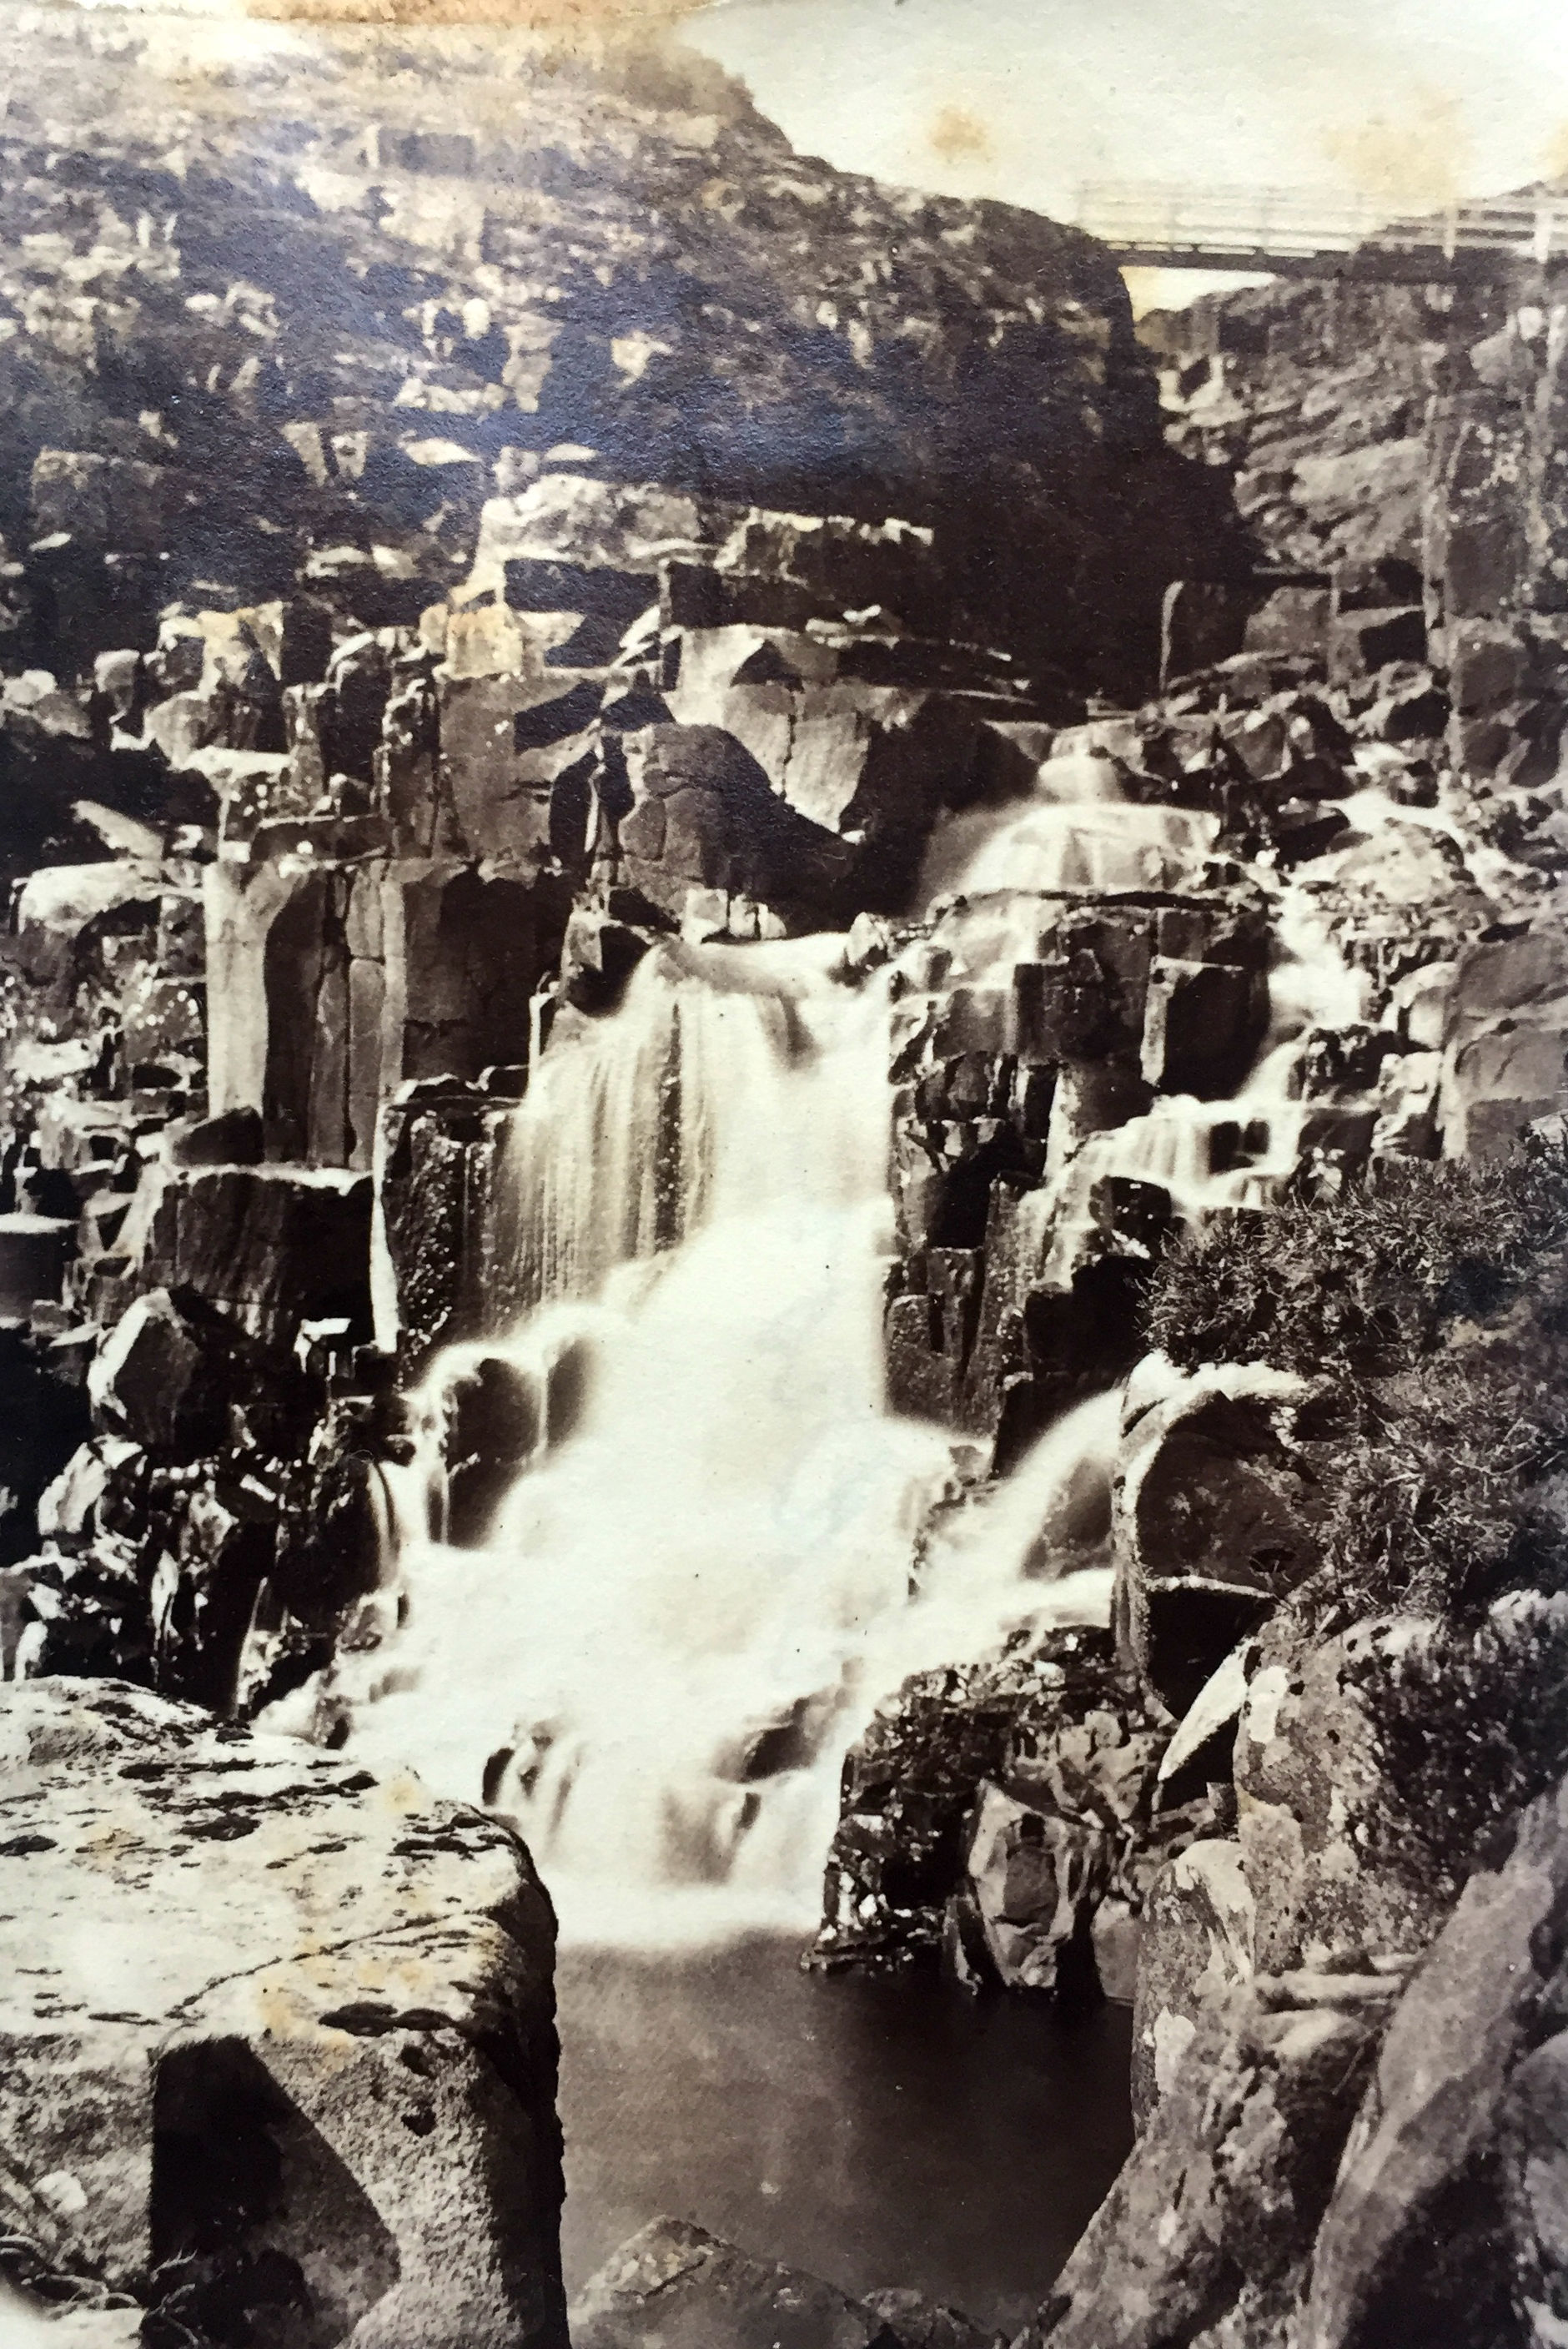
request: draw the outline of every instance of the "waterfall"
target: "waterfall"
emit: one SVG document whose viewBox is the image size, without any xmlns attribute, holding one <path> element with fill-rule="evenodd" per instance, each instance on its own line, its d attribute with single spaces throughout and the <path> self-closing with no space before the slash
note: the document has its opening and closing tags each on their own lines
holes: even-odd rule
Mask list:
<svg viewBox="0 0 1568 2349">
<path fill-rule="evenodd" d="M 542 1059 L 526 1101 L 509 1119 L 502 1139 L 491 1257 L 520 1283 L 517 1305 L 594 1294 L 619 1265 L 669 1248 L 704 1221 L 808 1190 L 825 1195 L 877 1181 L 856 1158 L 857 1143 L 876 1147 L 875 1127 L 858 1136 L 845 1126 L 842 1103 L 830 1089 L 791 1084 L 789 1071 L 812 1057 L 820 1040 L 811 1023 L 831 1012 L 824 964 L 842 942 L 818 938 L 781 946 L 698 949 L 670 940 L 649 953 L 634 974 L 617 1015 Z"/>
<path fill-rule="evenodd" d="M 1000 1486 L 963 1495 L 950 1435 L 885 1409 L 881 1310 L 890 1234 L 891 983 L 847 983 L 845 941 L 820 937 L 782 945 L 696 946 L 667 939 L 646 953 L 614 1015 L 557 1032 L 501 1141 L 489 1247 L 508 1334 L 446 1350 L 416 1398 L 419 1456 L 387 1477 L 397 1533 L 366 1638 L 344 1643 L 324 1698 L 356 1752 L 383 1764 L 410 1763 L 442 1794 L 491 1804 L 526 1836 L 571 1936 L 647 1943 L 762 1923 L 812 1924 L 847 1746 L 909 1672 L 983 1656 L 1021 1624 L 1109 1619 L 1109 1492 L 1119 1397 L 1102 1394 L 1065 1415 Z M 1038 1270 L 1071 1237 L 1092 1183 L 1109 1172 L 1161 1183 L 1189 1212 L 1262 1199 L 1295 1161 L 1301 1032 L 1356 1016 L 1358 986 L 1287 892 L 1270 1032 L 1253 1076 L 1231 1102 L 1161 1099 L 1146 1115 L 1089 1138 L 1026 1202 Z M 929 862 L 968 894 L 956 958 L 984 981 L 1033 949 L 1042 891 L 1140 892 L 1202 885 L 1213 839 L 1212 820 L 1118 801 L 1102 761 L 1050 761 L 1031 801 L 956 818 Z"/>
<path fill-rule="evenodd" d="M 357 1754 L 413 1764 L 440 1792 L 494 1804 L 528 1838 L 570 1933 L 646 1941 L 736 1922 L 813 1922 L 844 1751 L 875 1706 L 909 1671 L 982 1653 L 1025 1619 L 1105 1620 L 1109 1595 L 1102 1552 L 1115 1398 L 1101 1400 L 1047 1435 L 1033 1466 L 932 1544 L 912 1600 L 916 1534 L 954 1475 L 950 1439 L 884 1410 L 881 1319 L 889 1221 L 888 1010 L 876 981 L 857 992 L 831 978 L 841 940 L 810 947 L 658 951 L 644 961 L 620 1013 L 547 1058 L 531 1107 L 519 1112 L 505 1156 L 519 1234 L 540 1248 L 539 1306 L 508 1340 L 448 1350 L 421 1393 L 423 1457 L 392 1488 L 402 1518 L 381 1644 L 340 1657 L 333 1688 Z M 516 1400 L 515 1469 L 480 1540 L 458 1547 L 444 1511 L 440 1447 L 473 1381 L 499 1363 Z"/>
</svg>

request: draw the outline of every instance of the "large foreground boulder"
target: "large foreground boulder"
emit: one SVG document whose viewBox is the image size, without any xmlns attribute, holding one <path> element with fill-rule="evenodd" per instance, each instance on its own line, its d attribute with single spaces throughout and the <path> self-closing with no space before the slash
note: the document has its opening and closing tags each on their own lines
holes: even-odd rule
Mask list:
<svg viewBox="0 0 1568 2349">
<path fill-rule="evenodd" d="M 202 2336 L 293 2349 L 564 2349 L 557 2228 L 562 2190 L 552 1989 L 553 1918 L 525 1851 L 510 1831 L 478 1813 L 431 1800 L 410 1775 L 387 1779 L 290 1740 L 253 1737 L 120 1682 L 47 1680 L 9 1686 L 0 1701 L 0 2230 L 29 2238 L 59 2270 L 98 2276 Z"/>
</svg>

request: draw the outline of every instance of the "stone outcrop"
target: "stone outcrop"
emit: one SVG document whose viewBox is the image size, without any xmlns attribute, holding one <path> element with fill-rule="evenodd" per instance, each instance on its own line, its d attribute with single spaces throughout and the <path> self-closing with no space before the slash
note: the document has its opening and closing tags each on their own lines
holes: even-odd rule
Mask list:
<svg viewBox="0 0 1568 2349">
<path fill-rule="evenodd" d="M 123 1683 L 40 1681 L 7 1692 L 0 1707 L 8 1984 L 3 2013 L 4 2221 L 64 2272 L 94 2275 L 204 2339 L 249 2323 L 286 2349 L 331 2338 L 363 2344 L 564 2343 L 557 2235 L 561 2187 L 551 1908 L 515 1836 L 481 1814 L 432 1802 L 409 1775 L 387 1779 L 285 1739 L 255 1739 Z"/>
<path fill-rule="evenodd" d="M 959 2310 L 927 2301 L 918 2292 L 896 2287 L 874 2291 L 858 2302 L 806 2271 L 757 2260 L 691 2223 L 663 2217 L 653 2221 L 620 2248 L 583 2289 L 571 2308 L 572 2338 L 594 2349 L 634 2349 L 657 2342 L 703 2349 L 703 2344 L 757 2344 L 757 2349 L 990 2349 L 991 2338 Z"/>
<path fill-rule="evenodd" d="M 947 1972 L 971 1989 L 988 1983 L 1056 1996 L 1069 2006 L 1101 1994 L 1130 1999 L 1138 1918 L 1163 1857 L 1215 1826 L 1204 1799 L 1157 1810 L 1157 1779 L 1166 1736 L 1103 1632 L 1082 1628 L 1019 1639 L 995 1661 L 915 1677 L 882 1707 L 843 1764 L 842 1813 L 825 1870 L 824 1919 L 810 1961 L 820 1968 L 903 1965 L 939 1955 Z"/>
<path fill-rule="evenodd" d="M 686 2349 L 721 2349 L 721 2344 L 750 2344 L 752 2349 L 899 2349 L 904 2335 L 873 2311 L 809 2274 L 754 2260 L 690 2223 L 663 2218 L 654 2221 L 620 2249 L 582 2291 L 571 2311 L 572 2338 L 584 2349 L 652 2349 L 652 2344 L 679 2343 Z"/>
<path fill-rule="evenodd" d="M 1306 1381 L 1259 1367 L 1164 1380 L 1157 1364 L 1145 1364 L 1128 1392 L 1113 1507 L 1119 1634 L 1144 1684 L 1178 1719 L 1186 1714 L 1229 1653 L 1317 1563 L 1311 1528 L 1320 1506 L 1307 1435 L 1313 1394 Z M 1169 1390 L 1156 1401 L 1157 1382 Z"/>
</svg>

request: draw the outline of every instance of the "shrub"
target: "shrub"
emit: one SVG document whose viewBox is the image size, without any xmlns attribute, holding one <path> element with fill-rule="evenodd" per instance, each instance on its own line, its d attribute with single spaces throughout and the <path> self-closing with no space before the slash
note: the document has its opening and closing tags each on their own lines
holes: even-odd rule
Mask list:
<svg viewBox="0 0 1568 2349">
<path fill-rule="evenodd" d="M 1500 1162 L 1385 1162 L 1334 1199 L 1287 1201 L 1273 1210 L 1221 1216 L 1174 1243 L 1150 1278 L 1144 1308 L 1146 1336 L 1183 1369 L 1207 1361 L 1263 1361 L 1309 1375 L 1348 1372 L 1367 1379 L 1405 1370 L 1438 1343 L 1446 1324 L 1501 1309 L 1549 1257 L 1568 1245 L 1568 1143 L 1536 1138 Z"/>
<path fill-rule="evenodd" d="M 1454 1899 L 1490 1841 L 1516 1812 L 1556 1782 L 1568 1764 L 1568 1604 L 1561 1599 L 1511 1601 L 1470 1633 L 1447 1631 L 1407 1651 L 1377 1698 L 1377 1732 L 1385 1775 L 1398 1800 L 1375 1806 L 1368 1821 L 1367 1856 L 1428 1894 L 1434 1889 L 1445 1901 Z"/>
<path fill-rule="evenodd" d="M 1326 1477 L 1327 1505 L 1320 1530 L 1322 1567 L 1314 1580 L 1321 1629 L 1391 1609 L 1470 1618 L 1508 1588 L 1559 1588 L 1568 1562 L 1568 1483 L 1560 1473 L 1568 1445 L 1568 1390 L 1561 1376 L 1543 1381 L 1532 1374 L 1537 1350 L 1497 1356 L 1468 1349 L 1433 1358 L 1393 1385 L 1366 1397 L 1358 1432 L 1334 1446 Z"/>
</svg>

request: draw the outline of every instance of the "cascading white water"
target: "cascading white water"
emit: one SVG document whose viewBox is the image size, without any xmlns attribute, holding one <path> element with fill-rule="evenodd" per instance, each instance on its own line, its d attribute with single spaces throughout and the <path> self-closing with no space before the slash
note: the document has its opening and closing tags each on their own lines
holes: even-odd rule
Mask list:
<svg viewBox="0 0 1568 2349">
<path fill-rule="evenodd" d="M 855 1163 L 857 1148 L 877 1139 L 850 1132 L 835 1095 L 788 1082 L 789 1070 L 817 1053 L 814 1011 L 831 1009 L 825 969 L 842 942 L 819 937 L 779 947 L 695 949 L 672 940 L 648 955 L 634 974 L 620 1010 L 564 1049 L 544 1053 L 526 1100 L 508 1123 L 500 1170 L 495 1253 L 525 1286 L 519 1302 L 593 1296 L 618 1265 L 671 1247 L 703 1221 L 808 1189 L 875 1186 L 876 1175 Z"/>
<path fill-rule="evenodd" d="M 953 1473 L 948 1438 L 884 1412 L 881 1325 L 890 1108 L 886 1004 L 876 983 L 857 993 L 830 977 L 842 942 L 816 940 L 794 948 L 659 949 L 641 965 L 619 1014 L 552 1055 L 508 1144 L 520 1245 L 538 1247 L 546 1302 L 507 1340 L 449 1350 L 423 1396 L 429 1451 L 397 1488 L 406 1508 L 383 1643 L 339 1660 L 333 1697 L 350 1710 L 354 1751 L 415 1764 L 442 1792 L 492 1802 L 523 1828 L 571 1932 L 638 1940 L 709 1930 L 722 1920 L 811 1922 L 836 1809 L 840 1760 L 873 1704 L 913 1670 L 980 1653 L 1025 1619 L 1104 1619 L 1109 1596 L 1103 1571 L 1049 1578 L 1099 1557 L 1115 1408 L 1104 1399 L 1051 1433 L 1007 1513 L 975 1507 L 932 1551 L 913 1604 L 909 1578 L 918 1526 Z M 441 1541 L 438 1446 L 447 1400 L 483 1356 L 499 1357 L 540 1397 L 531 1444 L 481 1547 L 458 1549 Z M 565 1442 L 549 1442 L 550 1382 L 566 1359 L 586 1365 L 587 1397 Z"/>
<path fill-rule="evenodd" d="M 763 947 L 659 946 L 639 965 L 618 1012 L 546 1052 L 505 1138 L 491 1258 L 510 1266 L 522 1310 L 511 1336 L 448 1350 L 426 1381 L 422 1457 L 388 1479 L 398 1530 L 373 1639 L 339 1656 L 330 1697 L 359 1753 L 413 1764 L 440 1792 L 490 1802 L 521 1826 L 572 1934 L 646 1942 L 739 1924 L 812 1922 L 846 1745 L 909 1672 L 985 1654 L 1021 1622 L 1107 1620 L 1109 1486 L 1119 1399 L 1104 1394 L 1065 1416 L 1003 1484 L 944 1519 L 911 1586 L 916 1534 L 954 1475 L 950 1438 L 884 1410 L 880 1298 L 889 1217 L 889 1009 L 883 987 L 840 984 L 842 940 Z M 1037 951 L 1040 892 L 1139 893 L 1202 884 L 1213 821 L 1120 802 L 1104 761 L 1049 761 L 1032 802 L 955 820 L 927 865 L 971 895 L 958 964 L 983 978 Z M 1261 1197 L 1295 1152 L 1297 1034 L 1357 1016 L 1357 984 L 1287 899 L 1271 1034 L 1253 1076 L 1230 1103 L 1172 1099 L 1086 1143 L 1031 1199 L 1041 1265 L 1099 1175 L 1123 1173 L 1162 1184 L 1189 1210 Z M 466 1388 L 500 1368 L 520 1397 L 511 1482 L 477 1546 L 453 1546 L 442 1447 Z"/>
</svg>

